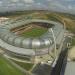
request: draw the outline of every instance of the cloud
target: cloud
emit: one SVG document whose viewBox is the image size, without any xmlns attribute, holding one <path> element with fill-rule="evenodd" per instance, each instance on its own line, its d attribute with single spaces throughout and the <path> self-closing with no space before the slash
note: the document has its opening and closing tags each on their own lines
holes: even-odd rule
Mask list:
<svg viewBox="0 0 75 75">
<path fill-rule="evenodd" d="M 22 0 L 26 3 L 34 3 L 34 0 Z"/>
<path fill-rule="evenodd" d="M 73 9 L 73 6 L 72 5 L 68 5 L 68 9 Z"/>
<path fill-rule="evenodd" d="M 46 0 L 49 1 L 53 1 L 51 0 Z"/>
<path fill-rule="evenodd" d="M 63 0 L 66 1 L 72 1 L 70 2 L 74 1 L 75 1 L 75 0 Z"/>
<path fill-rule="evenodd" d="M 73 11 L 75 14 L 74 10 L 75 12 L 75 0 L 0 0 L 0 9 L 3 9 L 1 10 L 0 11 L 5 10 L 6 11 L 8 7 L 8 10 L 14 10 L 13 8 L 15 8 L 15 10 L 21 10 L 30 9 L 36 9 L 34 10 L 39 9 L 45 9 L 59 11 L 63 11 L 63 12 L 67 11 L 68 12 Z"/>
<path fill-rule="evenodd" d="M 49 5 L 49 7 L 51 7 L 59 9 L 60 7 L 60 9 L 64 9 L 65 11 L 66 8 L 63 4 L 58 1 L 53 1 L 55 2 L 50 2 Z"/>
<path fill-rule="evenodd" d="M 35 4 L 37 5 L 43 5 L 39 2 L 37 3 Z"/>
<path fill-rule="evenodd" d="M 2 3 L 4 2 L 0 1 L 0 6 L 2 6 Z"/>
<path fill-rule="evenodd" d="M 18 2 L 20 0 L 9 0 L 12 2 Z"/>
</svg>

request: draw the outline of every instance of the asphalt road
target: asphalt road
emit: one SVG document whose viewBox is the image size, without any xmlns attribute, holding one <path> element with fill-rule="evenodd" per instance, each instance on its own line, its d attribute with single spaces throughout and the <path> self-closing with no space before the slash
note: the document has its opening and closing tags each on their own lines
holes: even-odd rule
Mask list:
<svg viewBox="0 0 75 75">
<path fill-rule="evenodd" d="M 61 52 L 57 61 L 57 63 L 53 69 L 52 70 L 50 75 L 63 75 L 64 73 L 67 60 L 67 58 L 68 48 L 67 48 Z"/>
</svg>

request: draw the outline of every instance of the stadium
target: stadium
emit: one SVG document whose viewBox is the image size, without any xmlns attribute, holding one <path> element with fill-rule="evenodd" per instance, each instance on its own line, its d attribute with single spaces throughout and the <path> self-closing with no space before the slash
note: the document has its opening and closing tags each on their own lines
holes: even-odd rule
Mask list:
<svg viewBox="0 0 75 75">
<path fill-rule="evenodd" d="M 48 20 L 38 19 L 27 19 L 27 17 L 23 17 L 25 18 L 20 18 L 13 20 L 7 20 L 6 22 L 2 23 L 2 25 L 0 27 L 0 46 L 6 53 L 9 57 L 13 58 L 26 59 L 32 61 L 30 62 L 34 62 L 36 58 L 36 57 L 40 57 L 41 59 L 41 56 L 48 55 L 50 56 L 50 54 L 53 50 L 53 54 L 56 47 L 57 50 L 59 48 L 64 36 L 64 25 L 61 24 L 61 23 Z M 47 59 L 46 62 L 49 60 L 51 59 Z M 44 61 L 39 61 L 42 62 Z"/>
</svg>

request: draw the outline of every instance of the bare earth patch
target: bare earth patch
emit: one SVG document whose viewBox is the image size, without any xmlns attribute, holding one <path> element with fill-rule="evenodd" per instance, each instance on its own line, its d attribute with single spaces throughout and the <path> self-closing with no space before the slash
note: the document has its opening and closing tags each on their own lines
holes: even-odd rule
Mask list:
<svg viewBox="0 0 75 75">
<path fill-rule="evenodd" d="M 68 58 L 71 60 L 75 60 L 75 46 L 71 48 L 68 53 Z"/>
</svg>

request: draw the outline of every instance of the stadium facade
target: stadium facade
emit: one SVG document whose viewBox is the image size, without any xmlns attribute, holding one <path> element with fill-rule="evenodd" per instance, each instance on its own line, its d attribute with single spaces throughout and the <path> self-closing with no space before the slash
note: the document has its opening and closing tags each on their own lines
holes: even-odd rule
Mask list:
<svg viewBox="0 0 75 75">
<path fill-rule="evenodd" d="M 35 59 L 35 57 L 42 56 L 42 55 L 46 55 L 50 54 L 51 51 L 55 49 L 55 47 L 58 48 L 60 47 L 60 43 L 61 44 L 64 37 L 64 33 L 65 29 L 64 30 L 64 25 L 58 22 L 50 21 L 50 20 L 34 19 L 26 19 L 26 16 L 25 18 L 21 18 L 14 20 L 8 20 L 2 23 L 2 25 L 0 27 L 0 46 L 8 55 L 9 56 L 14 58 L 16 58 L 14 57 L 23 59 L 26 58 L 30 58 L 28 59 L 32 60 L 31 58 Z M 17 35 L 11 31 L 11 29 L 22 26 L 29 24 L 27 23 L 31 23 L 34 22 L 36 23 L 37 22 L 45 23 L 53 25 L 52 27 L 48 28 L 48 31 L 43 35 L 39 37 L 35 38 L 27 38 L 20 36 Z"/>
</svg>

